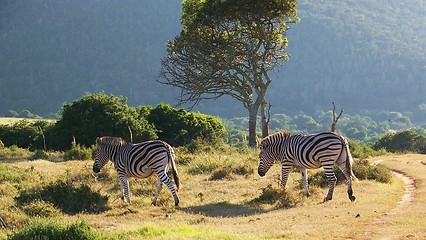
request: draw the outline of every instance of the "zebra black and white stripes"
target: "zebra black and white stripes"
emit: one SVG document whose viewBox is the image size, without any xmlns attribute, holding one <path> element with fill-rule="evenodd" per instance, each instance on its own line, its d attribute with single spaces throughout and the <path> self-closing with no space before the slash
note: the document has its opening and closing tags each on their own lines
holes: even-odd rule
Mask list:
<svg viewBox="0 0 426 240">
<path fill-rule="evenodd" d="M 180 183 L 175 162 L 175 154 L 173 149 L 170 145 L 163 141 L 156 140 L 133 144 L 128 144 L 120 138 L 114 137 L 101 137 L 96 139 L 97 147 L 94 158 L 93 172 L 98 173 L 105 164 L 110 160 L 113 162 L 122 186 L 122 199 L 126 198 L 127 202 L 131 204 L 129 189 L 128 177 L 145 178 L 151 176 L 154 172 L 158 177 L 157 191 L 151 204 L 155 205 L 158 197 L 162 189 L 162 182 L 170 189 L 174 199 L 176 207 L 179 203 L 179 199 L 177 192 L 180 188 Z M 173 177 L 177 187 L 176 189 L 167 174 L 168 163 L 172 168 Z"/>
<path fill-rule="evenodd" d="M 329 183 L 329 191 L 324 201 L 332 200 L 335 185 L 336 181 L 336 177 L 333 171 L 334 165 L 338 165 L 347 179 L 348 187 L 348 196 L 351 201 L 355 201 L 355 196 L 353 196 L 352 183 L 352 178 L 357 179 L 352 171 L 352 158 L 347 140 L 342 136 L 332 132 L 325 132 L 306 136 L 300 135 L 292 135 L 287 131 L 282 131 L 263 138 L 260 143 L 260 147 L 261 151 L 259 155 L 260 159 L 258 170 L 259 176 L 264 176 L 276 160 L 280 160 L 282 168 L 282 176 L 281 185 L 285 187 L 289 174 L 293 167 L 297 167 L 301 169 L 302 177 L 302 182 L 304 186 L 306 195 L 309 196 L 307 171 L 305 169 L 314 169 L 323 167 Z"/>
</svg>

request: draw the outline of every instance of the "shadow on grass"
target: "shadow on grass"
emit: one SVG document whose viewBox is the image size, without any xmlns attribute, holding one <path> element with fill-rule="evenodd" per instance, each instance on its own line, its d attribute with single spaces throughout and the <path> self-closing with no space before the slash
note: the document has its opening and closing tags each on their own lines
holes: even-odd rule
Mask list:
<svg viewBox="0 0 426 240">
<path fill-rule="evenodd" d="M 225 201 L 223 202 L 213 203 L 197 206 L 186 207 L 179 209 L 187 213 L 194 214 L 199 214 L 210 217 L 237 217 L 254 215 L 264 213 L 269 211 L 261 209 L 251 205 L 245 204 L 233 204 Z"/>
</svg>

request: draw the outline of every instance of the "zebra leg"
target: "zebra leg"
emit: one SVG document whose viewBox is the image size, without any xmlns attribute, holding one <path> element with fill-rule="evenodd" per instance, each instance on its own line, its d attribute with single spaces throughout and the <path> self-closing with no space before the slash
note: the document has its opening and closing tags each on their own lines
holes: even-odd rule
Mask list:
<svg viewBox="0 0 426 240">
<path fill-rule="evenodd" d="M 167 175 L 166 170 L 164 170 L 158 174 L 160 181 L 166 185 L 170 190 L 174 198 L 175 206 L 178 206 L 180 201 L 179 197 L 178 196 L 175 188 L 172 181 L 171 180 Z"/>
<path fill-rule="evenodd" d="M 157 191 L 155 196 L 152 202 L 152 205 L 156 206 L 156 203 L 159 195 L 162 189 L 162 184 L 163 184 L 160 178 L 158 178 Z"/>
<path fill-rule="evenodd" d="M 308 198 L 310 195 L 310 193 L 308 187 L 308 180 L 307 169 L 304 168 L 300 170 L 302 178 L 302 182 L 304 187 L 305 193 L 305 194 Z"/>
<path fill-rule="evenodd" d="M 349 171 L 346 167 L 346 163 L 345 162 L 339 165 L 340 170 L 343 172 L 343 173 L 347 181 L 348 189 L 347 191 L 349 199 L 352 201 L 355 201 L 356 197 L 354 195 L 353 197 L 352 182 L 351 175 Z"/>
<path fill-rule="evenodd" d="M 324 202 L 332 200 L 334 190 L 337 179 L 334 173 L 333 169 L 333 165 L 329 166 L 324 166 L 325 175 L 326 175 L 329 185 L 329 190 L 327 195 L 325 199 L 324 198 Z"/>
<path fill-rule="evenodd" d="M 284 165 L 283 163 L 282 168 L 282 174 L 281 185 L 285 191 L 286 183 L 287 183 L 289 174 L 293 167 L 292 166 Z"/>
<path fill-rule="evenodd" d="M 127 201 L 130 205 L 131 203 L 129 189 L 129 184 L 128 179 L 124 176 L 120 175 L 119 178 L 121 182 L 122 186 L 122 195 L 121 197 L 124 202 L 124 198 L 125 196 Z"/>
</svg>

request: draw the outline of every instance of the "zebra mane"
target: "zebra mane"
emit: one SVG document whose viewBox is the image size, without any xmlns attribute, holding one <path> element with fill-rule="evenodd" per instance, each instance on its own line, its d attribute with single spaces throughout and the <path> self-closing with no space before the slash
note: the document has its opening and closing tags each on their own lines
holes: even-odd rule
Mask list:
<svg viewBox="0 0 426 240">
<path fill-rule="evenodd" d="M 126 141 L 119 137 L 104 136 L 102 137 L 98 137 L 96 140 L 97 145 L 102 145 L 106 144 L 111 145 L 121 145 L 126 144 Z"/>
<path fill-rule="evenodd" d="M 290 131 L 286 130 L 283 130 L 269 135 L 261 139 L 260 144 L 261 145 L 269 145 L 269 144 L 274 142 L 278 139 L 286 138 L 290 136 L 292 136 L 291 135 Z"/>
</svg>

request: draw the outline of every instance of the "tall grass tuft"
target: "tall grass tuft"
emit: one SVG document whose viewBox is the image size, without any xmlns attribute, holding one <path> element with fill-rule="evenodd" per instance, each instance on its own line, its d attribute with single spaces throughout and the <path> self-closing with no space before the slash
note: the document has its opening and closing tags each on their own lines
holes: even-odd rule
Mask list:
<svg viewBox="0 0 426 240">
<path fill-rule="evenodd" d="M 29 203 L 37 199 L 52 203 L 57 208 L 61 210 L 63 213 L 74 214 L 82 212 L 97 213 L 106 210 L 107 208 L 108 197 L 102 195 L 98 192 L 92 191 L 88 185 L 83 184 L 78 187 L 73 186 L 72 184 L 61 181 L 58 181 L 54 183 L 40 188 L 31 189 L 22 193 L 15 199 L 21 206 Z"/>
<path fill-rule="evenodd" d="M 271 184 L 270 183 L 267 187 L 260 189 L 263 191 L 260 195 L 249 202 L 251 204 L 269 204 L 271 205 L 276 204 L 276 208 L 286 208 L 284 209 L 292 208 L 298 205 L 299 201 L 298 199 L 289 193 L 285 191 L 273 188 Z"/>
<path fill-rule="evenodd" d="M 29 224 L 19 231 L 14 234 L 11 238 L 13 240 L 41 239 L 56 239 L 79 240 L 91 240 L 104 239 L 104 236 L 92 229 L 92 227 L 87 223 L 83 221 L 70 224 L 67 224 L 52 220 L 42 220 Z"/>
</svg>

